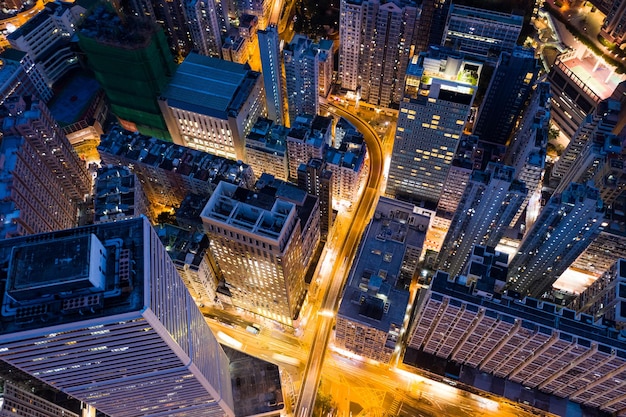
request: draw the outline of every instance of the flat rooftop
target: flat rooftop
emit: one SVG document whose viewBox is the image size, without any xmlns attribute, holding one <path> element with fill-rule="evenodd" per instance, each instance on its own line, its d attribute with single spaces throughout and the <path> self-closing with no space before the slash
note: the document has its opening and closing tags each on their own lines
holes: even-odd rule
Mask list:
<svg viewBox="0 0 626 417">
<path fill-rule="evenodd" d="M 375 214 L 362 238 L 361 249 L 353 265 L 345 292 L 338 311 L 338 315 L 383 331 L 389 331 L 392 323 L 402 326 L 409 299 L 409 293 L 404 284 L 399 281 L 403 258 L 408 246 L 422 249 L 430 218 L 413 213 L 412 205 L 381 197 L 377 206 Z"/>
<path fill-rule="evenodd" d="M 247 94 L 243 85 L 252 72 L 247 65 L 240 64 L 219 59 L 200 55 L 196 53 L 190 53 L 179 67 L 163 95 L 167 99 L 169 106 L 221 118 L 227 118 L 227 112 L 237 100 L 237 95 Z"/>
<path fill-rule="evenodd" d="M 2 305 L 0 316 L 0 335 L 48 327 L 140 310 L 144 307 L 144 240 L 145 228 L 151 227 L 145 218 L 97 225 L 8 239 L 0 241 L 0 281 L 6 281 L 7 285 L 0 286 L 0 298 Z M 117 264 L 126 263 L 133 264 L 133 268 L 125 273 Z"/>
<path fill-rule="evenodd" d="M 84 71 L 80 70 L 71 72 L 64 77 L 61 83 L 62 87 L 58 90 L 51 101 L 48 106 L 54 118 L 59 124 L 62 127 L 75 123 L 81 119 L 97 94 L 101 91 L 100 85 L 96 79 Z"/>
<path fill-rule="evenodd" d="M 620 82 L 626 80 L 626 75 L 615 73 L 614 69 L 604 63 L 605 62 L 593 55 L 590 55 L 582 59 L 575 56 L 571 58 L 560 60 L 576 77 L 586 85 L 601 99 L 605 99 L 610 97 Z M 593 71 L 599 59 L 601 60 L 601 64 Z"/>
</svg>

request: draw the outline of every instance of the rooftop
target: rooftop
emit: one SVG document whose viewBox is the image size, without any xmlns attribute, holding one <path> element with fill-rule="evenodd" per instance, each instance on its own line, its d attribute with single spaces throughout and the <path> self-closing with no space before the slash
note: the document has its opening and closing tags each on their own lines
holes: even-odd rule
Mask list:
<svg viewBox="0 0 626 417">
<path fill-rule="evenodd" d="M 132 311 L 140 311 L 143 307 L 144 228 L 151 226 L 142 218 L 128 221 L 109 223 L 42 234 L 9 239 L 0 241 L 0 281 L 6 281 L 7 285 L 0 286 L 0 295 L 3 302 L 0 318 L 0 334 L 4 334 L 63 324 Z M 134 266 L 128 269 L 119 268 L 119 264 L 128 262 Z"/>
<path fill-rule="evenodd" d="M 134 161 L 197 179 L 215 184 L 221 180 L 225 180 L 237 183 L 247 183 L 252 174 L 250 167 L 246 164 L 185 147 L 133 132 L 127 131 L 116 125 L 106 135 L 102 136 L 97 150 L 129 160 Z"/>
<path fill-rule="evenodd" d="M 155 226 L 155 230 L 174 264 L 178 266 L 190 265 L 196 267 L 200 265 L 209 248 L 209 240 L 206 234 L 188 230 L 169 224 L 164 224 Z"/>
<path fill-rule="evenodd" d="M 392 324 L 402 325 L 409 299 L 408 284 L 399 281 L 403 258 L 408 247 L 417 248 L 421 252 L 430 218 L 413 213 L 412 205 L 381 197 L 377 206 L 375 214 L 363 236 L 359 254 L 352 266 L 348 283 L 338 311 L 338 315 L 383 331 L 389 331 Z"/>
<path fill-rule="evenodd" d="M 601 100 L 610 97 L 620 82 L 626 80 L 625 74 L 618 74 L 602 60 L 592 54 L 585 55 L 581 58 L 569 51 L 559 56 L 555 65 L 560 67 L 571 78 L 579 84 L 583 84 L 588 88 Z M 599 60 L 601 65 L 595 67 Z"/>
<path fill-rule="evenodd" d="M 460 16 L 475 20 L 487 20 L 521 27 L 525 16 L 509 13 L 499 12 L 490 10 L 454 4 L 450 4 L 449 16 Z"/>
<path fill-rule="evenodd" d="M 54 96 L 48 106 L 54 118 L 62 128 L 80 120 L 97 95 L 102 90 L 100 85 L 94 77 L 83 71 L 76 71 L 68 74 L 62 81 L 62 87 Z"/>
<path fill-rule="evenodd" d="M 246 99 L 260 74 L 250 70 L 249 66 L 219 59 L 200 55 L 196 53 L 190 53 L 178 68 L 167 89 L 163 96 L 166 98 L 169 106 L 227 120 L 229 111 L 233 110 L 238 111 L 242 103 Z"/>
</svg>

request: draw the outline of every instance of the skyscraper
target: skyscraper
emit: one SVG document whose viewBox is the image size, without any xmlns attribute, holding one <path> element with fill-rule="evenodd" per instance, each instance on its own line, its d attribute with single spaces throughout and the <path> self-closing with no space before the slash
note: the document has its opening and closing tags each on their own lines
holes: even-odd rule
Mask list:
<svg viewBox="0 0 626 417">
<path fill-rule="evenodd" d="M 512 52 L 501 52 L 488 88 L 480 108 L 476 122 L 472 133 L 478 135 L 481 141 L 506 145 L 519 116 L 529 97 L 539 69 L 534 54 L 534 50 L 516 46 Z"/>
<path fill-rule="evenodd" d="M 222 35 L 226 30 L 228 26 L 228 19 L 223 14 L 220 0 L 186 0 L 184 3 L 187 20 L 186 24 L 188 25 L 193 47 L 195 51 L 202 55 L 220 58 L 222 45 Z"/>
<path fill-rule="evenodd" d="M 388 107 L 393 103 L 399 103 L 402 97 L 403 79 L 415 41 L 415 29 L 419 14 L 416 2 L 412 0 L 405 0 L 397 2 L 373 0 L 342 0 L 340 7 L 340 31 L 339 76 L 343 88 L 355 91 L 360 90 L 360 97 L 370 104 Z"/>
<path fill-rule="evenodd" d="M 88 16 L 78 32 L 79 45 L 87 57 L 87 64 L 94 72 L 97 79 L 105 91 L 111 105 L 111 111 L 118 119 L 125 129 L 167 140 L 171 139 L 157 100 L 158 96 L 163 93 L 168 82 L 175 70 L 175 64 L 166 42 L 163 32 L 145 18 L 127 16 L 124 22 L 111 11 L 101 6 Z"/>
<path fill-rule="evenodd" d="M 52 91 L 46 82 L 44 77 L 34 62 L 27 53 L 10 48 L 6 48 L 0 55 L 0 61 L 2 64 L 0 67 L 0 104 L 11 95 L 36 95 L 47 103 L 52 97 Z"/>
<path fill-rule="evenodd" d="M 398 199 L 417 203 L 421 202 L 436 205 L 453 159 L 473 102 L 481 70 L 482 64 L 464 59 L 462 55 L 441 47 L 432 47 L 429 51 L 413 57 L 407 71 L 402 102 L 401 103 L 386 193 Z"/>
<path fill-rule="evenodd" d="M 3 302 L 0 336 L 0 359 L 111 416 L 163 415 L 174 416 L 235 416 L 228 359 L 199 311 L 157 235 L 145 218 L 130 220 L 7 240 L 0 243 L 0 258 L 6 272 L 7 285 L 1 288 Z"/>
<path fill-rule="evenodd" d="M 449 11 L 451 0 L 423 0 L 421 6 L 421 10 L 416 31 L 415 51 L 418 53 L 427 51 L 430 45 L 440 45 L 442 42 L 447 18 Z"/>
<path fill-rule="evenodd" d="M 85 162 L 81 160 L 74 150 L 60 127 L 53 118 L 49 110 L 42 100 L 32 96 L 28 97 L 15 97 L 11 100 L 5 101 L 5 106 L 10 107 L 9 116 L 2 119 L 2 132 L 6 135 L 17 135 L 22 137 L 28 142 L 30 147 L 37 153 L 36 158 L 40 159 L 54 175 L 58 184 L 63 190 L 63 194 L 75 203 L 83 201 L 86 195 L 90 194 L 92 182 L 91 177 L 87 170 Z M 37 170 L 32 166 L 29 170 Z"/>
<path fill-rule="evenodd" d="M 445 239 L 438 262 L 438 268 L 452 275 L 457 275 L 462 272 L 472 249 L 475 245 L 495 247 L 508 227 L 511 220 L 524 200 L 528 191 L 523 183 L 515 180 L 515 168 L 494 163 L 489 163 L 485 171 L 474 171 L 469 180 Z"/>
<path fill-rule="evenodd" d="M 264 30 L 257 31 L 263 76 L 267 107 L 268 118 L 281 125 L 285 125 L 284 114 L 284 87 L 283 83 L 280 46 L 277 26 L 271 25 Z"/>
<path fill-rule="evenodd" d="M 523 15 L 505 13 L 461 5 L 451 4 L 447 19 L 444 38 L 442 44 L 463 52 L 470 57 L 495 64 L 502 52 L 512 52 L 515 47 L 523 25 L 524 19 Z"/>
<path fill-rule="evenodd" d="M 540 200 L 546 161 L 546 149 L 548 142 L 548 134 L 550 119 L 550 83 L 542 82 L 536 85 L 529 104 L 526 108 L 517 130 L 513 133 L 505 161 L 516 169 L 516 178 L 524 183 L 528 189 L 528 193 L 511 223 L 511 227 L 517 222 L 531 199 L 535 202 Z M 528 220 L 534 220 L 527 215 L 527 227 L 531 226 Z"/>
<path fill-rule="evenodd" d="M 232 296 L 232 302 L 235 306 L 292 327 L 297 318 L 304 299 L 306 289 L 305 276 L 314 248 L 306 247 L 305 242 L 319 241 L 319 207 L 317 198 L 309 195 L 303 190 L 299 191 L 291 184 L 282 190 L 267 186 L 264 190 L 250 190 L 222 181 L 218 185 L 201 214 L 205 229 L 211 240 L 211 251 L 219 266 Z M 281 198 L 282 192 L 289 192 L 289 198 Z M 318 225 L 316 230 L 308 225 Z"/>
<path fill-rule="evenodd" d="M 571 263 L 576 259 L 598 234 L 602 228 L 605 208 L 599 196 L 598 190 L 592 187 L 572 182 L 563 193 L 553 195 L 542 211 L 534 224 L 524 237 L 518 251 L 510 262 L 507 283 L 508 288 L 524 295 L 539 297 L 550 290 L 552 285 Z"/>
<path fill-rule="evenodd" d="M 621 107 L 618 101 L 611 99 L 607 99 L 598 103 L 593 112 L 586 116 L 583 122 L 578 128 L 552 169 L 550 179 L 551 184 L 559 191 L 565 189 L 575 178 L 581 172 L 578 168 L 585 158 L 580 156 L 587 154 L 592 150 L 594 141 L 598 139 L 602 145 L 605 137 L 612 134 L 620 119 L 620 111 Z"/>
<path fill-rule="evenodd" d="M 290 125 L 292 125 L 298 115 L 303 113 L 317 115 L 319 108 L 319 99 L 318 95 L 319 81 L 319 62 L 318 51 L 311 40 L 304 35 L 296 34 L 288 45 L 283 49 L 283 59 L 286 77 L 286 88 Z"/>
</svg>

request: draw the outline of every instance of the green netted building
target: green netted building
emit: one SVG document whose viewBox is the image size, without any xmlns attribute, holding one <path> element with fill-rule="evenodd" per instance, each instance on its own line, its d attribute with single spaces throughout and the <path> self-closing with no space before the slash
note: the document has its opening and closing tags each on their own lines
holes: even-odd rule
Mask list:
<svg viewBox="0 0 626 417">
<path fill-rule="evenodd" d="M 166 140 L 171 140 L 169 133 L 157 101 L 160 94 L 166 87 L 170 78 L 175 71 L 176 65 L 171 54 L 163 31 L 149 21 L 135 17 L 121 18 L 110 9 L 100 6 L 95 9 L 91 15 L 87 17 L 78 32 L 79 46 L 84 53 L 88 66 L 94 71 L 96 78 L 102 86 L 109 100 L 112 112 L 126 129 Z"/>
</svg>

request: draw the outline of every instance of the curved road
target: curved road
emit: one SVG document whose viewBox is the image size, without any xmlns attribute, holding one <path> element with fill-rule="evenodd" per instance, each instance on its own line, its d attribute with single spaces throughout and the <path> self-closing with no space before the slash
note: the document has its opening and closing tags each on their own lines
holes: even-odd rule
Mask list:
<svg viewBox="0 0 626 417">
<path fill-rule="evenodd" d="M 327 292 L 323 297 L 320 313 L 315 321 L 315 334 L 304 373 L 304 377 L 294 415 L 298 417 L 308 417 L 312 414 L 323 362 L 333 325 L 334 318 L 349 269 L 351 261 L 354 255 L 362 234 L 370 218 L 378 198 L 379 189 L 383 175 L 383 158 L 381 141 L 374 129 L 364 120 L 340 108 L 327 104 L 328 110 L 337 115 L 343 117 L 351 123 L 363 134 L 370 160 L 370 169 L 366 187 L 356 207 L 354 216 L 348 229 L 348 233 L 338 252 L 337 261 L 333 264 L 331 276 L 335 277 L 329 285 Z"/>
</svg>

